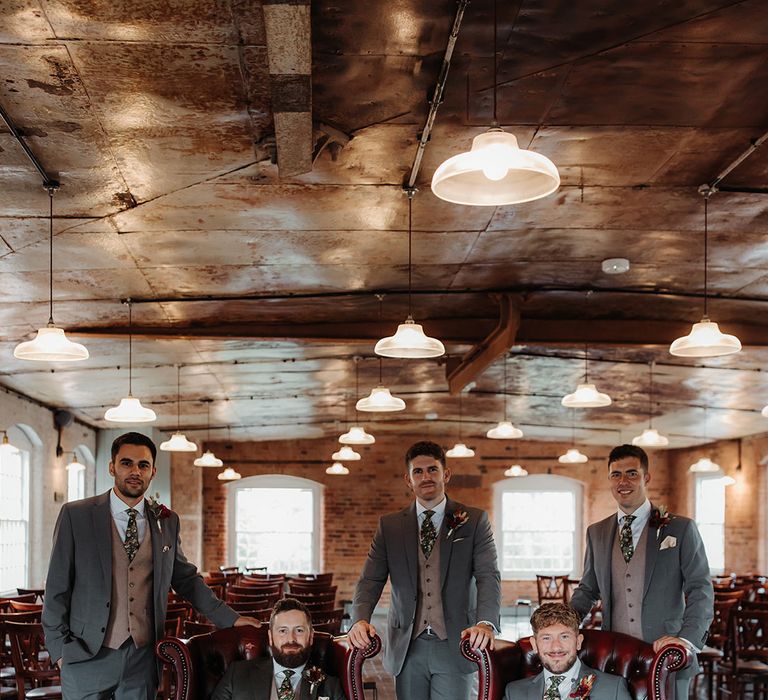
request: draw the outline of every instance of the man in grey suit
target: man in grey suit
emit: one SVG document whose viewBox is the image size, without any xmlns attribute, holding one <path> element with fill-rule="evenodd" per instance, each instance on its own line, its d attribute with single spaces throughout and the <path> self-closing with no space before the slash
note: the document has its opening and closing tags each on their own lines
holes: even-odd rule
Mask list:
<svg viewBox="0 0 768 700">
<path fill-rule="evenodd" d="M 313 640 L 313 632 L 310 612 L 303 603 L 291 598 L 278 600 L 271 613 L 268 634 L 271 656 L 258 659 L 237 661 L 229 665 L 214 692 L 211 700 L 307 700 L 326 698 L 330 700 L 346 700 L 340 681 L 336 678 L 320 672 L 317 667 L 307 666 L 310 659 Z"/>
<path fill-rule="evenodd" d="M 355 592 L 351 617 L 354 623 L 349 632 L 350 643 L 363 649 L 376 631 L 369 621 L 388 578 L 391 585 L 384 663 L 385 669 L 396 677 L 396 694 L 399 700 L 467 700 L 476 666 L 462 657 L 459 648 L 460 639 L 467 636 L 474 648 L 493 647 L 493 640 L 499 624 L 500 580 L 492 531 L 486 512 L 446 499 L 445 488 L 452 474 L 445 466 L 445 452 L 433 442 L 418 442 L 407 451 L 405 480 L 417 500 L 404 509 L 381 518 Z"/>
<path fill-rule="evenodd" d="M 241 617 L 217 598 L 204 583 L 195 566 L 186 559 L 180 545 L 178 516 L 167 508 L 143 499 L 155 472 L 156 447 L 149 438 L 138 433 L 126 433 L 113 441 L 109 471 L 114 478 L 114 488 L 102 495 L 66 504 L 61 510 L 55 528 L 42 614 L 46 645 L 52 659 L 60 666 L 63 695 L 66 700 L 88 700 L 114 697 L 118 700 L 154 700 L 158 682 L 153 643 L 163 637 L 168 594 L 171 588 L 192 603 L 193 607 L 219 627 L 259 623 L 254 619 Z"/>
<path fill-rule="evenodd" d="M 624 678 L 592 669 L 580 661 L 577 655 L 584 638 L 579 632 L 580 615 L 567 605 L 562 603 L 548 603 L 539 607 L 530 618 L 534 635 L 530 638 L 533 649 L 538 655 L 544 670 L 533 678 L 525 678 L 508 684 L 505 691 L 505 700 L 566 700 L 571 696 L 593 700 L 632 700 Z"/>
<path fill-rule="evenodd" d="M 603 606 L 603 629 L 623 632 L 653 644 L 655 652 L 667 644 L 675 642 L 687 644 L 695 650 L 703 648 L 713 616 L 714 596 L 706 553 L 697 526 L 690 518 L 668 514 L 663 507 L 654 507 L 647 498 L 647 486 L 651 478 L 646 451 L 634 445 L 622 445 L 613 449 L 609 456 L 608 472 L 612 494 L 618 505 L 618 513 L 588 527 L 584 573 L 570 603 L 583 617 L 599 598 Z M 675 692 L 678 700 L 687 700 L 690 679 L 699 670 L 694 666 L 678 673 Z"/>
</svg>

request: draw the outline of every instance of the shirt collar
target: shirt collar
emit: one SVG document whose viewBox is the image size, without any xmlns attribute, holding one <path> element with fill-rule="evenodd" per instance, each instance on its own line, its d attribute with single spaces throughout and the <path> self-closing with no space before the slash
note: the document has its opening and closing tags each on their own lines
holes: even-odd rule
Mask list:
<svg viewBox="0 0 768 700">
<path fill-rule="evenodd" d="M 292 681 L 295 677 L 301 679 L 306 663 L 298 667 L 294 668 L 285 667 L 280 664 L 273 658 L 273 674 L 276 678 L 279 676 L 282 682 L 283 675 L 282 675 L 285 670 L 290 670 L 294 672 L 294 674 L 291 678 Z"/>
<path fill-rule="evenodd" d="M 554 674 L 545 668 L 544 671 L 545 690 L 549 683 L 549 678 L 555 675 L 561 675 L 565 677 L 561 684 L 566 682 L 573 682 L 578 679 L 581 667 L 581 663 L 577 656 L 577 658 L 572 667 L 563 673 L 558 674 Z"/>
<path fill-rule="evenodd" d="M 445 511 L 447 502 L 447 498 L 444 496 L 441 502 L 434 506 L 430 510 L 434 512 L 433 518 L 438 517 L 442 517 Z M 428 509 L 423 506 L 420 501 L 416 500 L 416 511 L 417 517 L 421 516 Z"/>
<path fill-rule="evenodd" d="M 116 494 L 114 488 L 110 490 L 110 508 L 113 516 L 124 512 L 131 508 Z M 138 504 L 132 507 L 138 512 L 138 517 L 145 517 L 145 499 L 142 498 Z"/>
<path fill-rule="evenodd" d="M 635 524 L 639 521 L 645 522 L 649 518 L 651 511 L 651 502 L 646 498 L 643 504 L 638 507 L 633 513 L 629 514 L 624 513 L 620 508 L 617 513 L 619 525 L 623 525 L 623 520 L 626 515 L 631 515 L 635 516 Z"/>
</svg>

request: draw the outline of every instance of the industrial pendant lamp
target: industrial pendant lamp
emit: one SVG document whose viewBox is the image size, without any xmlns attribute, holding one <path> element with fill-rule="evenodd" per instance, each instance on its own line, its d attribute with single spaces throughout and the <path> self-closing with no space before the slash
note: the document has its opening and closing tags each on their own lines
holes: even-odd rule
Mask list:
<svg viewBox="0 0 768 700">
<path fill-rule="evenodd" d="M 223 461 L 217 458 L 212 451 L 209 449 L 204 452 L 202 456 L 194 460 L 193 465 L 200 467 L 223 467 Z M 210 407 L 211 399 L 206 399 L 207 417 L 207 442 L 210 443 Z"/>
<path fill-rule="evenodd" d="M 335 462 L 332 466 L 326 468 L 325 473 L 331 475 L 349 475 L 349 469 L 339 462 Z"/>
<path fill-rule="evenodd" d="M 487 437 L 493 439 L 517 439 L 523 437 L 523 431 L 515 427 L 511 422 L 507 420 L 507 358 L 505 354 L 504 362 L 504 419 L 498 423 L 496 427 L 489 429 L 486 434 Z"/>
<path fill-rule="evenodd" d="M 241 479 L 241 474 L 236 471 L 231 467 L 226 467 L 222 472 L 217 475 L 218 480 L 225 481 L 230 481 L 237 480 Z"/>
<path fill-rule="evenodd" d="M 179 452 L 193 452 L 197 451 L 197 445 L 193 442 L 189 441 L 186 437 L 180 430 L 180 372 L 181 366 L 177 364 L 177 429 L 172 435 L 170 439 L 160 444 L 160 449 L 164 451 Z"/>
<path fill-rule="evenodd" d="M 588 462 L 588 457 L 580 451 L 576 446 L 570 448 L 563 454 L 558 457 L 558 462 L 562 464 L 579 464 Z M 572 444 L 575 444 L 575 429 L 573 415 L 572 411 Z"/>
<path fill-rule="evenodd" d="M 3 430 L 3 436 L 2 441 L 0 444 L 0 455 L 9 455 L 14 454 L 18 452 L 17 448 L 10 443 L 6 430 Z"/>
<path fill-rule="evenodd" d="M 70 341 L 66 336 L 64 330 L 55 325 L 53 319 L 53 197 L 58 187 L 50 184 L 46 186 L 49 196 L 49 262 L 49 319 L 46 327 L 38 329 L 36 337 L 31 341 L 22 342 L 15 347 L 14 354 L 17 359 L 36 361 L 79 361 L 88 359 L 89 355 L 88 351 L 83 345 Z"/>
<path fill-rule="evenodd" d="M 632 439 L 632 444 L 636 446 L 652 448 L 657 448 L 666 447 L 669 443 L 668 438 L 657 431 L 652 425 L 653 399 L 653 362 L 649 362 L 649 397 L 648 420 L 648 428 L 644 429 L 642 433 Z"/>
<path fill-rule="evenodd" d="M 359 461 L 361 457 L 360 453 L 356 452 L 350 445 L 343 445 L 338 451 L 332 454 L 331 458 L 335 461 Z"/>
<path fill-rule="evenodd" d="M 339 443 L 347 445 L 367 445 L 375 443 L 375 437 L 371 434 L 367 433 L 362 425 L 351 425 L 348 432 L 342 434 L 338 439 Z M 359 363 L 362 358 L 356 355 L 354 359 L 355 365 L 355 399 L 359 394 Z M 357 415 L 357 405 L 355 408 Z"/>
<path fill-rule="evenodd" d="M 369 395 L 357 401 L 355 410 L 367 412 L 394 412 L 404 410 L 406 406 L 405 401 L 398 397 L 391 395 L 390 390 L 382 385 L 382 362 L 380 358 L 379 363 L 379 385 L 371 390 Z"/>
<path fill-rule="evenodd" d="M 708 314 L 708 202 L 711 195 L 711 189 L 707 186 L 701 186 L 700 191 L 704 197 L 704 315 L 700 322 L 693 324 L 691 332 L 687 335 L 676 339 L 671 345 L 669 351 L 672 355 L 684 357 L 711 357 L 722 356 L 736 353 L 740 351 L 742 346 L 737 336 L 722 333 L 717 323 L 710 321 Z"/>
<path fill-rule="evenodd" d="M 718 464 L 714 462 L 708 457 L 702 457 L 689 467 L 689 471 L 695 473 L 703 473 L 718 472 L 722 468 Z"/>
<path fill-rule="evenodd" d="M 498 61 L 497 38 L 497 0 L 494 4 L 493 125 L 488 131 L 475 137 L 470 151 L 451 157 L 440 165 L 433 175 L 431 189 L 436 196 L 446 201 L 473 206 L 497 206 L 521 203 L 542 198 L 556 191 L 561 183 L 557 167 L 544 155 L 520 148 L 515 136 L 500 129 L 497 114 L 497 85 Z"/>
<path fill-rule="evenodd" d="M 506 471 L 505 469 L 504 475 L 508 477 L 523 477 L 528 475 L 528 472 L 525 468 L 518 464 L 515 464 L 510 466 Z"/>
<path fill-rule="evenodd" d="M 584 358 L 585 364 L 584 377 L 584 383 L 578 384 L 576 391 L 563 397 L 561 403 L 564 407 L 573 408 L 587 408 L 602 407 L 610 405 L 612 401 L 609 395 L 598 391 L 595 385 L 588 382 L 588 348 L 585 347 L 585 354 Z"/>
<path fill-rule="evenodd" d="M 75 453 L 73 451 L 72 456 L 72 460 L 66 465 L 65 469 L 69 472 L 78 472 L 86 470 L 86 466 L 78 461 Z"/>
<path fill-rule="evenodd" d="M 121 399 L 118 406 L 108 409 L 105 413 L 104 419 L 110 422 L 134 424 L 135 423 L 146 423 L 156 421 L 156 413 L 151 409 L 142 406 L 140 400 L 132 396 L 132 307 L 131 300 L 129 299 L 124 303 L 127 303 L 129 312 L 129 325 L 128 329 L 129 339 L 129 389 L 128 396 Z"/>
<path fill-rule="evenodd" d="M 462 393 L 459 393 L 459 440 L 453 447 L 446 452 L 446 456 L 452 458 L 468 458 L 476 456 L 474 450 L 470 449 L 461 441 L 462 437 L 462 424 L 463 420 L 462 397 Z"/>
<path fill-rule="evenodd" d="M 408 315 L 404 323 L 399 325 L 395 335 L 381 339 L 375 344 L 374 352 L 380 356 L 405 359 L 413 359 L 439 357 L 445 354 L 445 349 L 442 342 L 425 334 L 421 325 L 414 322 L 412 314 L 412 201 L 416 190 L 408 187 L 405 191 L 408 199 Z"/>
</svg>

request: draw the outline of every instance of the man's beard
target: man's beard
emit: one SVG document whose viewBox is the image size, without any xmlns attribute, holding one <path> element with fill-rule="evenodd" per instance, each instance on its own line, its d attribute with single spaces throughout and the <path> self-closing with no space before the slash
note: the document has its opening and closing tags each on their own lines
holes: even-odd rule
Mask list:
<svg viewBox="0 0 768 700">
<path fill-rule="evenodd" d="M 291 645 L 284 645 L 284 647 L 291 646 L 287 651 L 283 651 L 274 645 L 270 645 L 272 655 L 275 661 L 282 666 L 288 668 L 296 668 L 306 663 L 309 658 L 311 650 L 310 646 L 304 647 Z"/>
<path fill-rule="evenodd" d="M 576 653 L 572 656 L 568 656 L 561 660 L 557 660 L 557 666 L 552 665 L 552 661 L 542 659 L 542 663 L 549 672 L 555 674 L 561 674 L 570 670 L 575 663 L 577 658 Z"/>
</svg>

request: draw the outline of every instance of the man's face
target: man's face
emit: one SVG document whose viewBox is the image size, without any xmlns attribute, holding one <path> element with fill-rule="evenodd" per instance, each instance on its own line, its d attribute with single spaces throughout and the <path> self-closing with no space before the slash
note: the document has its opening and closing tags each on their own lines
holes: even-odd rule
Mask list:
<svg viewBox="0 0 768 700">
<path fill-rule="evenodd" d="M 650 475 L 642 469 L 640 461 L 637 457 L 626 457 L 609 464 L 609 479 L 611 486 L 612 495 L 623 512 L 630 514 L 643 504 L 647 497 L 647 491 L 646 487 L 650 479 Z"/>
<path fill-rule="evenodd" d="M 442 464 L 433 457 L 428 455 L 420 455 L 412 459 L 408 471 L 405 475 L 405 480 L 408 485 L 422 505 L 427 506 L 437 504 L 444 498 L 445 486 L 450 479 L 450 470 L 444 468 Z"/>
<path fill-rule="evenodd" d="M 532 648 L 537 652 L 544 667 L 553 674 L 561 674 L 568 671 L 576 661 L 578 651 L 581 647 L 583 636 L 578 631 L 559 623 L 540 629 L 531 639 Z"/>
<path fill-rule="evenodd" d="M 277 663 L 288 668 L 296 668 L 305 663 L 309 659 L 313 636 L 311 625 L 302 611 L 298 610 L 289 610 L 276 615 L 268 632 L 271 653 Z"/>
<path fill-rule="evenodd" d="M 120 448 L 113 461 L 109 462 L 109 473 L 114 477 L 116 489 L 125 500 L 138 502 L 147 490 L 156 472 L 153 461 L 151 452 L 147 446 L 141 445 L 124 444 Z"/>
</svg>

